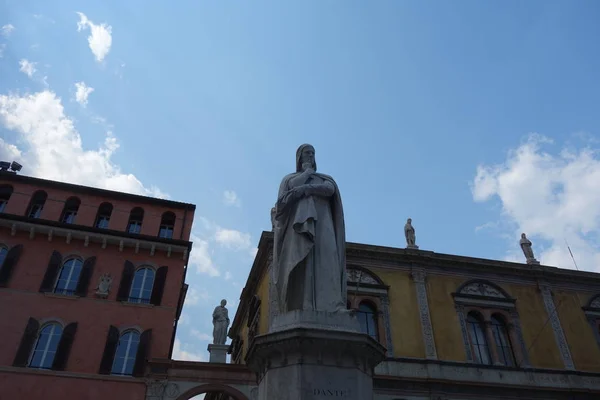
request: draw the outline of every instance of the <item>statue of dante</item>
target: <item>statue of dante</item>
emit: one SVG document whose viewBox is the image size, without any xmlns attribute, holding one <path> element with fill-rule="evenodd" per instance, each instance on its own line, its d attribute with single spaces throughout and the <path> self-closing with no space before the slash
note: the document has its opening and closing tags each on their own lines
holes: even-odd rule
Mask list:
<svg viewBox="0 0 600 400">
<path fill-rule="evenodd" d="M 226 307 L 227 301 L 224 299 L 222 299 L 220 305 L 215 308 L 213 314 L 213 323 L 214 327 L 213 332 L 213 344 L 225 344 L 227 336 L 227 332 L 230 321 L 228 315 L 228 311 Z"/>
<path fill-rule="evenodd" d="M 412 219 L 408 218 L 404 228 L 407 245 L 407 247 L 416 247 L 416 239 L 415 230 L 413 226 L 412 225 Z"/>
<path fill-rule="evenodd" d="M 332 177 L 316 172 L 315 150 L 310 144 L 303 144 L 296 151 L 296 172 L 285 176 L 280 185 L 276 207 L 276 224 L 274 234 L 274 255 L 273 259 L 274 279 L 278 294 L 280 312 L 284 313 L 293 310 L 310 310 L 330 312 L 346 311 L 345 229 L 342 205 L 339 189 Z"/>
<path fill-rule="evenodd" d="M 535 260 L 534 254 L 532 248 L 532 242 L 527 238 L 525 233 L 521 233 L 520 245 L 525 256 L 527 260 Z"/>
</svg>

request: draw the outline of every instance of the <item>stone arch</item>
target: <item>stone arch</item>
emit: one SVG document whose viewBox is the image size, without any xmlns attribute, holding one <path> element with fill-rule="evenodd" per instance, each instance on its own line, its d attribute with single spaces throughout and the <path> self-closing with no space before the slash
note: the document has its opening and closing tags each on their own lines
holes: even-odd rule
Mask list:
<svg viewBox="0 0 600 400">
<path fill-rule="evenodd" d="M 178 400 L 188 400 L 195 396 L 212 392 L 221 392 L 228 395 L 236 400 L 249 400 L 248 397 L 238 390 L 232 387 L 222 384 L 210 383 L 197 386 L 188 390 L 175 399 Z"/>
</svg>

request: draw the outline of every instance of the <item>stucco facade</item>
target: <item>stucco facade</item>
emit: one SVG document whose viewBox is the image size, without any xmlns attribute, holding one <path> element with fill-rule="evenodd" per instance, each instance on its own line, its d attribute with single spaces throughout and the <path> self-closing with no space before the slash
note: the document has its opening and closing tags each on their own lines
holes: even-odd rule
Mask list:
<svg viewBox="0 0 600 400">
<path fill-rule="evenodd" d="M 374 399 L 505 399 L 512 398 L 585 399 L 600 398 L 600 300 L 593 301 L 600 292 L 600 274 L 562 269 L 540 265 L 531 265 L 449 255 L 420 250 L 389 248 L 352 243 L 347 243 L 348 292 L 349 306 L 361 313 L 360 305 L 365 303 L 375 307 L 374 316 L 378 341 L 388 349 L 388 358 L 375 369 Z M 266 333 L 269 319 L 273 312 L 270 306 L 269 266 L 272 260 L 272 232 L 263 232 L 258 251 L 229 334 L 232 340 L 232 361 L 243 365 L 254 336 Z M 257 329 L 252 329 L 256 317 Z"/>
<path fill-rule="evenodd" d="M 194 205 L 73 185 L 1 172 L 0 183 L 3 205 L 0 215 L 0 304 L 2 340 L 0 344 L 0 383 L 2 398 L 53 399 L 75 398 L 88 399 L 144 399 L 146 390 L 143 378 L 147 358 L 170 358 L 178 318 L 187 289 L 184 280 L 191 244 L 189 237 L 195 209 Z M 43 202 L 40 213 L 32 208 L 42 192 Z M 110 288 L 99 287 L 102 277 L 111 277 Z M 133 219 L 133 209 L 140 209 L 144 212 Z"/>
</svg>

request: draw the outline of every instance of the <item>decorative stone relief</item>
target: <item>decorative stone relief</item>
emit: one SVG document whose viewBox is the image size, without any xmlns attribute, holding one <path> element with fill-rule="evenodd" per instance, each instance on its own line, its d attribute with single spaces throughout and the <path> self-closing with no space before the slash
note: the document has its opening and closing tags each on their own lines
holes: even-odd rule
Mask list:
<svg viewBox="0 0 600 400">
<path fill-rule="evenodd" d="M 474 295 L 490 297 L 505 298 L 505 296 L 497 289 L 493 287 L 488 284 L 481 282 L 474 282 L 462 288 L 460 292 L 462 294 Z"/>
<path fill-rule="evenodd" d="M 521 348 L 522 359 L 521 363 L 518 367 L 530 367 L 529 358 L 527 352 L 527 347 L 524 340 L 522 333 L 520 319 L 518 314 L 514 309 L 510 314 L 514 329 L 519 342 L 518 344 Z"/>
<path fill-rule="evenodd" d="M 48 241 L 51 242 L 53 237 L 53 231 L 51 228 L 48 232 Z"/>
<path fill-rule="evenodd" d="M 390 314 L 389 299 L 387 295 L 381 297 L 381 303 L 382 307 L 383 317 L 385 328 L 386 337 L 387 357 L 393 357 L 394 352 L 392 339 L 390 318 Z"/>
<path fill-rule="evenodd" d="M 376 278 L 369 273 L 363 270 L 349 268 L 347 271 L 347 280 L 350 282 L 364 284 L 369 284 L 380 285 Z"/>
<path fill-rule="evenodd" d="M 463 342 L 466 354 L 467 361 L 472 362 L 473 360 L 473 356 L 470 345 L 468 335 L 465 316 L 464 310 L 464 306 L 457 304 L 455 306 L 459 319 L 459 321 L 463 338 Z"/>
<path fill-rule="evenodd" d="M 553 329 L 556 341 L 558 346 L 566 369 L 573 370 L 575 369 L 567 342 L 559 319 L 550 288 L 546 285 L 540 285 L 540 288 L 546 310 L 550 319 L 551 325 Z"/>
<path fill-rule="evenodd" d="M 422 270 L 413 270 L 412 275 L 415 283 L 420 316 L 422 331 L 425 347 L 426 358 L 431 359 L 437 359 L 437 355 L 434 338 L 427 298 L 427 291 L 425 281 L 426 273 Z"/>
<path fill-rule="evenodd" d="M 600 308 L 600 296 L 598 296 L 590 303 L 590 307 L 595 308 Z"/>
<path fill-rule="evenodd" d="M 97 297 L 104 298 L 108 297 L 110 291 L 110 287 L 113 279 L 110 273 L 106 273 L 102 274 L 99 280 L 98 286 L 96 288 L 96 293 L 95 293 Z"/>
</svg>

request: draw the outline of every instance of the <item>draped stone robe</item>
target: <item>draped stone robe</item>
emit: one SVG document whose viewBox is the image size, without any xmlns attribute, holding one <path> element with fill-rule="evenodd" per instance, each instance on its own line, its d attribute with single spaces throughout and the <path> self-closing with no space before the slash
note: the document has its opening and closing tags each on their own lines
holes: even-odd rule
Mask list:
<svg viewBox="0 0 600 400">
<path fill-rule="evenodd" d="M 299 172 L 285 176 L 280 186 L 277 207 L 274 251 L 275 283 L 277 288 L 280 313 L 295 310 L 312 310 L 333 312 L 346 310 L 345 230 L 342 205 L 338 187 L 333 178 L 323 174 L 315 173 L 307 181 L 305 175 Z M 307 185 L 307 194 L 301 198 L 292 189 L 302 185 Z"/>
</svg>

